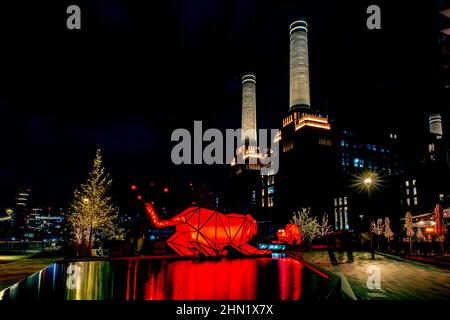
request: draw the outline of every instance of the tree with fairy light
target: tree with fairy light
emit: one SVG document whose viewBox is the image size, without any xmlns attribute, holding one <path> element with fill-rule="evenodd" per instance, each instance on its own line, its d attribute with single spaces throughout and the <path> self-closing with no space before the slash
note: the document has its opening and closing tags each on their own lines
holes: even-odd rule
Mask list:
<svg viewBox="0 0 450 320">
<path fill-rule="evenodd" d="M 292 224 L 297 224 L 301 232 L 302 239 L 309 249 L 309 247 L 312 241 L 313 240 L 320 235 L 320 225 L 316 217 L 310 217 L 310 208 L 302 208 L 301 211 L 298 211 L 293 214 L 291 221 Z"/>
<path fill-rule="evenodd" d="M 77 244 L 82 250 L 82 255 L 84 255 L 85 249 L 91 249 L 95 240 L 105 239 L 112 240 L 123 240 L 124 236 L 124 230 L 119 227 L 118 210 L 112 203 L 112 198 L 108 195 L 112 182 L 103 165 L 101 150 L 97 150 L 92 170 L 89 174 L 87 181 L 74 191 L 74 198 L 71 204 L 71 214 L 68 219 L 71 230 Z"/>
</svg>

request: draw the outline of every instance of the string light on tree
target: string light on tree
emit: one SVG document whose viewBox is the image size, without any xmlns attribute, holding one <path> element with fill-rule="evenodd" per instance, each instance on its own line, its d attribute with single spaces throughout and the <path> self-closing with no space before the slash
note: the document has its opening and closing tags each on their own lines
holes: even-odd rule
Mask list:
<svg viewBox="0 0 450 320">
<path fill-rule="evenodd" d="M 124 230 L 118 226 L 118 209 L 112 203 L 112 198 L 108 195 L 112 182 L 103 165 L 101 151 L 97 150 L 92 170 L 89 174 L 87 181 L 74 191 L 74 198 L 71 204 L 71 214 L 68 219 L 69 224 L 75 239 L 78 244 L 83 250 L 92 248 L 93 244 L 96 239 L 124 239 Z"/>
</svg>

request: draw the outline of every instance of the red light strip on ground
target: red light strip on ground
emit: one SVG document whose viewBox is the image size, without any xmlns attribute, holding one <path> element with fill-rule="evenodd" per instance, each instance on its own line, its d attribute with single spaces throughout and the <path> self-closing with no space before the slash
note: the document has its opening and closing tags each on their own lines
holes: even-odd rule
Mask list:
<svg viewBox="0 0 450 320">
<path fill-rule="evenodd" d="M 316 269 L 309 265 L 303 262 L 302 263 L 302 264 L 311 270 L 323 277 L 327 279 L 329 278 L 329 276 Z"/>
</svg>

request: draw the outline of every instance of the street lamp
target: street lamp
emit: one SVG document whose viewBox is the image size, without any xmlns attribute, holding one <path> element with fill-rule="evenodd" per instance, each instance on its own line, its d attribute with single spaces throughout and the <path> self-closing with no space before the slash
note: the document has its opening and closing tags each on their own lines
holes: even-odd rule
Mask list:
<svg viewBox="0 0 450 320">
<path fill-rule="evenodd" d="M 360 193 L 367 193 L 368 197 L 370 198 L 373 191 L 378 189 L 380 186 L 380 180 L 376 173 L 371 171 L 366 171 L 360 176 L 356 176 L 355 182 L 352 186 L 356 188 Z M 369 211 L 369 223 L 370 231 L 369 229 L 371 251 L 372 259 L 375 259 L 375 256 L 373 242 L 372 218 L 370 210 Z"/>
<path fill-rule="evenodd" d="M 363 180 L 364 186 L 365 184 L 367 188 L 370 188 L 371 184 L 372 186 L 373 180 L 371 177 L 368 177 Z"/>
<path fill-rule="evenodd" d="M 369 219 L 370 235 L 370 239 L 371 253 L 372 259 L 375 259 L 375 256 L 373 243 L 373 239 L 372 220 L 371 214 L 369 211 Z M 373 184 L 373 180 L 372 176 L 366 176 L 363 180 L 363 182 L 367 189 L 368 194 L 370 197 L 370 194 L 371 188 Z"/>
</svg>

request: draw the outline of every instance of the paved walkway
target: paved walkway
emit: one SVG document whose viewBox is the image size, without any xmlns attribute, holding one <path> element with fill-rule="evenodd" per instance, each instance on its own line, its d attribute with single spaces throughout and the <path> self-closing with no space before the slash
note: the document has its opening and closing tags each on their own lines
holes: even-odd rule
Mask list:
<svg viewBox="0 0 450 320">
<path fill-rule="evenodd" d="M 11 285 L 24 279 L 30 275 L 43 269 L 54 262 L 63 258 L 58 257 L 42 258 L 34 258 L 31 256 L 0 256 L 0 259 L 5 263 L 0 263 L 0 292 L 6 288 Z"/>
<path fill-rule="evenodd" d="M 312 252 L 305 252 L 299 253 L 302 258 L 327 270 L 341 276 L 342 282 L 342 290 L 348 298 L 352 299 L 369 300 L 375 299 L 382 300 L 433 300 L 450 299 L 450 269 L 402 259 L 393 259 L 386 256 L 376 255 L 376 259 L 372 261 L 370 253 L 362 252 L 354 252 L 352 257 L 345 252 L 335 252 L 330 254 L 326 251 L 316 251 Z M 368 278 L 372 274 L 367 271 L 370 266 L 380 269 L 380 282 L 381 288 L 372 290 L 367 287 Z"/>
</svg>

